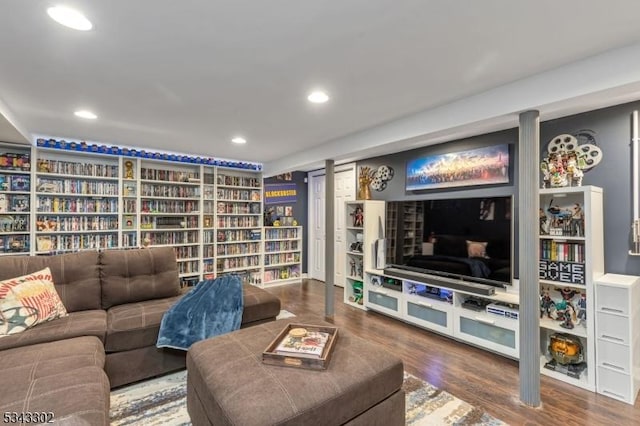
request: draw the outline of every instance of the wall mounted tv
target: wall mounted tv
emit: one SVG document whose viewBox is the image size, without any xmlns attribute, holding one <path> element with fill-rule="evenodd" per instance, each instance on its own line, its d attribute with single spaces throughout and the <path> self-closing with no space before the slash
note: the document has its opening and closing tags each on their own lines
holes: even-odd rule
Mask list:
<svg viewBox="0 0 640 426">
<path fill-rule="evenodd" d="M 500 184 L 509 182 L 509 144 L 502 144 L 452 153 L 432 155 L 407 161 L 406 174 L 406 190 L 411 191 L 477 185 Z"/>
<path fill-rule="evenodd" d="M 386 243 L 387 247 L 386 259 L 387 265 L 402 265 L 419 269 L 425 273 L 470 281 L 502 287 L 512 284 L 513 252 L 512 196 L 501 196 L 488 198 L 456 198 L 433 200 L 405 201 L 393 201 L 387 203 Z"/>
</svg>

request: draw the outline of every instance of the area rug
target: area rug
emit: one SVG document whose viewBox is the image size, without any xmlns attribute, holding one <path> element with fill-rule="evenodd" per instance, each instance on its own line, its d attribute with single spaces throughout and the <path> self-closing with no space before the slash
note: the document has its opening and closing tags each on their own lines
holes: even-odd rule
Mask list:
<svg viewBox="0 0 640 426">
<path fill-rule="evenodd" d="M 157 426 L 191 425 L 186 406 L 186 370 L 115 390 L 111 395 L 111 425 L 134 425 Z M 434 425 L 506 425 L 483 411 L 441 390 L 420 379 L 405 372 L 403 387 L 406 393 L 406 424 L 411 426 Z"/>
<path fill-rule="evenodd" d="M 121 388 L 111 393 L 111 407 L 110 418 L 112 426 L 136 425 L 155 426 L 174 426 L 191 425 L 186 406 L 186 371 L 181 371 Z M 405 372 L 403 386 L 406 396 L 406 426 L 472 425 L 502 426 L 507 424 L 462 400 L 453 396 L 410 374 Z M 282 309 L 276 319 L 291 318 L 296 315 Z"/>
</svg>

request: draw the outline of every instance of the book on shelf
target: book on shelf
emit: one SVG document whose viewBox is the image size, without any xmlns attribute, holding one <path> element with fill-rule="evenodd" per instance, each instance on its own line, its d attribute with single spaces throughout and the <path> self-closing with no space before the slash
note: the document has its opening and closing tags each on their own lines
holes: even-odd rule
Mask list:
<svg viewBox="0 0 640 426">
<path fill-rule="evenodd" d="M 322 355 L 329 338 L 329 333 L 317 331 L 308 331 L 301 337 L 296 336 L 294 332 L 300 329 L 294 329 L 288 334 L 287 334 L 274 351 L 279 354 L 301 357 L 320 358 Z"/>
<path fill-rule="evenodd" d="M 11 199 L 11 211 L 16 212 L 24 212 L 29 210 L 29 195 L 14 195 Z"/>
<path fill-rule="evenodd" d="M 37 251 L 49 251 L 52 249 L 53 243 L 52 245 L 52 240 L 50 236 L 37 236 L 36 241 L 36 247 Z"/>
<path fill-rule="evenodd" d="M 9 200 L 7 195 L 5 194 L 0 194 L 0 213 L 5 213 L 9 211 Z"/>
<path fill-rule="evenodd" d="M 14 175 L 10 176 L 10 185 L 11 191 L 21 191 L 26 192 L 30 191 L 30 176 Z"/>
</svg>

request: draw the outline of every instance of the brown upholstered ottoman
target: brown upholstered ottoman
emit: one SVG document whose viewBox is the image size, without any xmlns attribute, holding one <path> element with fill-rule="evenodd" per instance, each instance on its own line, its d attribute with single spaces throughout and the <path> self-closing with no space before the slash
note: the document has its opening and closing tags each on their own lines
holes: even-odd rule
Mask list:
<svg viewBox="0 0 640 426">
<path fill-rule="evenodd" d="M 262 352 L 289 322 L 333 325 L 314 318 L 297 317 L 268 323 L 244 329 L 194 344 L 187 353 L 187 406 L 193 425 L 342 425 L 405 425 L 405 397 L 401 388 L 403 380 L 403 365 L 401 360 L 380 347 L 340 329 L 337 343 L 327 371 L 319 371 L 262 364 Z"/>
</svg>

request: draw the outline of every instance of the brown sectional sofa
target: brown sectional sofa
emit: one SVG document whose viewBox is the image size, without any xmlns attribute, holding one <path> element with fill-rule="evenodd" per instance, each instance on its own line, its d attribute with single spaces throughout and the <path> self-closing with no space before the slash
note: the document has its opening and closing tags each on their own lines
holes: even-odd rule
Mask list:
<svg viewBox="0 0 640 426">
<path fill-rule="evenodd" d="M 166 310 L 181 297 L 175 253 L 171 247 L 157 248 L 129 250 L 109 250 L 101 252 L 84 252 L 51 256 L 22 256 L 0 257 L 0 280 L 21 276 L 49 267 L 58 293 L 69 315 L 34 327 L 21 333 L 0 338 L 0 412 L 33 410 L 54 411 L 57 419 L 85 421 L 89 424 L 108 424 L 109 389 L 185 367 L 185 352 L 155 347 L 161 319 Z M 242 327 L 275 320 L 280 310 L 280 301 L 267 291 L 245 284 Z"/>
</svg>

